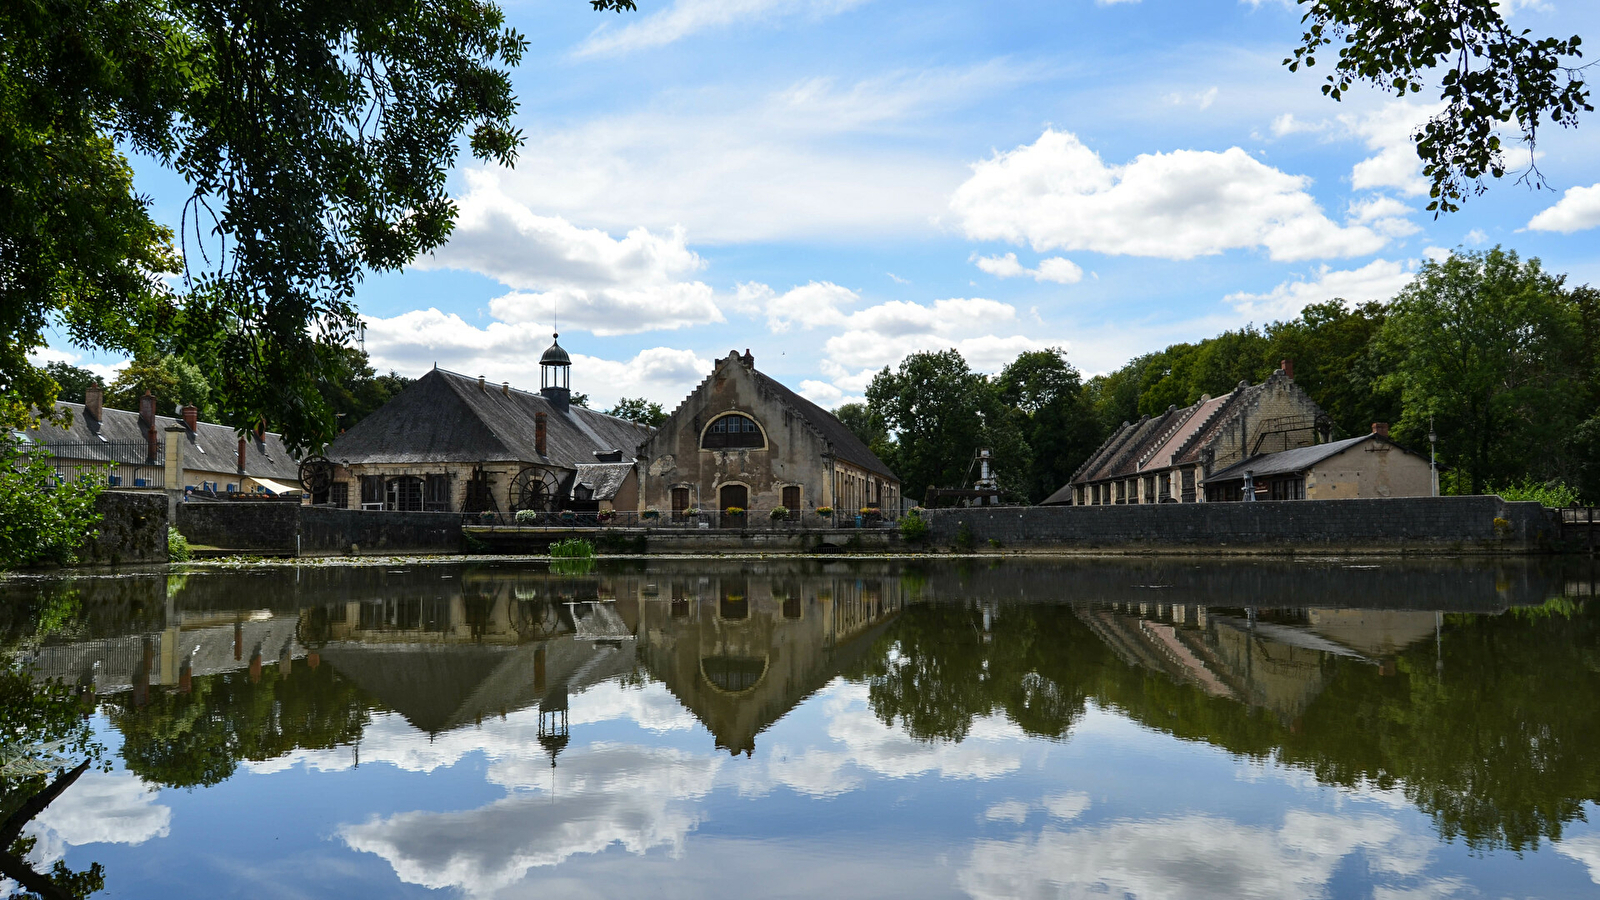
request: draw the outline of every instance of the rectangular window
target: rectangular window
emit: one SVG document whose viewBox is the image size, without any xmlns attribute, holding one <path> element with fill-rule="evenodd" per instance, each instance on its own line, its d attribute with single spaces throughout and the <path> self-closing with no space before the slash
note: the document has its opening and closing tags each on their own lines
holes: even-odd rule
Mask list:
<svg viewBox="0 0 1600 900">
<path fill-rule="evenodd" d="M 674 517 L 681 518 L 690 505 L 690 492 L 688 488 L 682 487 L 672 489 L 671 493 L 672 505 L 672 509 Z"/>
<path fill-rule="evenodd" d="M 336 508 L 348 508 L 349 504 L 349 482 L 333 482 L 330 489 L 329 505 Z"/>
<path fill-rule="evenodd" d="M 798 516 L 801 508 L 801 490 L 799 486 L 785 486 L 782 490 L 782 505 L 790 511 L 791 518 Z"/>
<path fill-rule="evenodd" d="M 1120 504 L 1122 503 L 1126 503 L 1126 483 L 1120 481 L 1116 483 L 1116 502 Z"/>
<path fill-rule="evenodd" d="M 447 475 L 429 475 L 426 479 L 424 501 L 424 509 L 432 511 L 449 511 L 451 505 L 450 500 L 450 481 Z"/>
<path fill-rule="evenodd" d="M 1191 468 L 1186 468 L 1181 471 L 1181 502 L 1188 503 L 1196 502 L 1196 487 L 1195 470 Z"/>
<path fill-rule="evenodd" d="M 1155 476 L 1146 476 L 1144 479 L 1143 498 L 1143 502 L 1148 503 L 1152 503 L 1156 501 Z"/>
<path fill-rule="evenodd" d="M 363 509 L 382 509 L 385 503 L 383 478 L 378 475 L 363 475 L 360 480 L 361 490 L 361 501 Z"/>
</svg>

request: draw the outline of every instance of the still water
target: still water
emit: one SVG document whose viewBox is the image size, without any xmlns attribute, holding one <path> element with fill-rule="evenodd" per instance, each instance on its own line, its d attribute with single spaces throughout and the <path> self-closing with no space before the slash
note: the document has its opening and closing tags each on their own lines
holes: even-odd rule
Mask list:
<svg viewBox="0 0 1600 900">
<path fill-rule="evenodd" d="M 1211 898 L 1596 897 L 1600 888 L 1600 612 L 1592 570 L 1571 565 L 1474 561 L 1288 562 L 658 560 L 605 562 L 587 571 L 508 563 L 264 568 L 0 581 L 8 653 L 29 666 L 30 690 L 53 678 L 101 759 L 26 826 L 23 845 L 36 871 L 103 872 L 99 898 L 563 897 L 1068 897 Z M 28 689 L 0 695 L 13 745 L 42 720 Z M 5 814 L 48 778 L 13 766 L 22 751 L 6 743 Z M 39 751 L 68 768 L 89 751 L 67 742 Z"/>
</svg>

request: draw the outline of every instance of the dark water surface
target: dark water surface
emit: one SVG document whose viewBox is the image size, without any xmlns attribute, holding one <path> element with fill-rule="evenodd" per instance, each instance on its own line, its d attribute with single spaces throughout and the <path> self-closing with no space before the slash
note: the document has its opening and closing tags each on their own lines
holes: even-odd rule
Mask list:
<svg viewBox="0 0 1600 900">
<path fill-rule="evenodd" d="M 1586 565 L 1479 561 L 1285 562 L 660 560 L 604 562 L 588 573 L 509 563 L 265 568 L 0 582 L 9 652 L 75 691 L 111 770 L 87 772 L 27 826 L 35 869 L 104 867 L 103 898 L 544 897 L 1064 897 L 1215 898 L 1597 897 L 1600 880 L 1600 609 Z"/>
</svg>

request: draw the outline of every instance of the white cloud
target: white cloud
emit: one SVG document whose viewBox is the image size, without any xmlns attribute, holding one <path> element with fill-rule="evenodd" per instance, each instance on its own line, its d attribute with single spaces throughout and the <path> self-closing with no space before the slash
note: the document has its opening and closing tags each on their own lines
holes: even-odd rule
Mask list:
<svg viewBox="0 0 1600 900">
<path fill-rule="evenodd" d="M 670 8 L 631 20 L 621 27 L 601 26 L 574 53 L 578 56 L 617 54 L 668 45 L 702 31 L 745 22 L 756 22 L 784 17 L 806 16 L 816 18 L 837 14 L 860 4 L 864 0 L 678 0 Z"/>
<path fill-rule="evenodd" d="M 1333 270 L 1325 264 L 1318 268 L 1315 279 L 1284 282 L 1265 294 L 1239 292 L 1228 295 L 1223 299 L 1241 313 L 1259 319 L 1283 319 L 1295 317 L 1308 305 L 1338 298 L 1354 303 L 1389 300 L 1414 278 L 1414 268 L 1404 263 L 1378 259 L 1355 270 Z"/>
<path fill-rule="evenodd" d="M 1271 132 L 1273 136 L 1279 138 L 1298 133 L 1319 133 L 1327 130 L 1331 124 L 1326 120 L 1321 120 L 1310 122 L 1298 118 L 1292 113 L 1283 113 L 1274 119 L 1271 125 Z"/>
<path fill-rule="evenodd" d="M 1362 116 L 1341 116 L 1340 120 L 1351 133 L 1363 139 L 1368 149 L 1378 153 L 1354 165 L 1352 172 L 1352 186 L 1358 190 L 1393 188 L 1408 196 L 1423 196 L 1430 192 L 1429 182 L 1422 176 L 1422 165 L 1412 141 L 1413 132 L 1443 107 L 1437 104 L 1419 104 L 1397 99 L 1388 103 L 1376 111 Z"/>
<path fill-rule="evenodd" d="M 460 212 L 450 241 L 429 257 L 417 261 L 420 268 L 456 268 L 480 273 L 516 290 L 491 302 L 490 309 L 497 318 L 509 323 L 550 323 L 555 313 L 563 327 L 585 329 L 602 336 L 723 321 L 711 288 L 702 282 L 685 279 L 705 265 L 699 256 L 687 248 L 684 230 L 679 226 L 657 235 L 644 228 L 634 228 L 619 240 L 600 230 L 580 228 L 559 217 L 541 216 L 506 195 L 496 174 L 470 170 L 465 173 L 470 189 L 459 201 Z"/>
<path fill-rule="evenodd" d="M 1589 876 L 1595 884 L 1600 885 L 1600 835 L 1591 835 L 1568 837 L 1554 844 L 1556 852 L 1582 864 L 1587 868 Z"/>
<path fill-rule="evenodd" d="M 1164 99 L 1168 104 L 1178 106 L 1195 106 L 1202 110 L 1209 108 L 1215 101 L 1219 93 L 1219 89 L 1215 85 L 1204 91 L 1189 93 L 1174 92 L 1167 95 Z"/>
<path fill-rule="evenodd" d="M 1021 265 L 1014 253 L 1007 253 L 1003 256 L 985 257 L 974 254 L 970 259 L 983 271 L 1001 278 L 1029 276 L 1040 282 L 1048 281 L 1063 284 L 1079 283 L 1083 276 L 1083 270 L 1070 260 L 1060 257 L 1043 258 L 1036 269 L 1029 269 Z"/>
<path fill-rule="evenodd" d="M 1041 69 L 999 61 L 958 68 L 919 68 L 849 83 L 814 77 L 774 91 L 731 86 L 656 95 L 636 111 L 600 116 L 566 128 L 532 131 L 520 151 L 516 169 L 499 172 L 505 192 L 530 209 L 619 232 L 642 225 L 659 230 L 682 224 L 698 246 L 797 238 L 826 240 L 929 233 L 963 167 L 928 144 L 923 124 L 1042 75 Z"/>
<path fill-rule="evenodd" d="M 1108 165 L 1073 134 L 1049 129 L 1035 142 L 972 165 L 973 175 L 957 189 L 950 202 L 968 239 L 1028 243 L 1037 251 L 1064 249 L 1182 260 L 1237 249 L 1264 247 L 1274 260 L 1363 255 L 1379 250 L 1387 240 L 1365 225 L 1342 227 L 1330 220 L 1307 190 L 1310 179 L 1273 169 L 1236 147 L 1220 152 L 1183 150 L 1141 155 L 1126 165 Z"/>
<path fill-rule="evenodd" d="M 1526 226 L 1531 230 L 1569 233 L 1600 226 L 1600 183 L 1592 186 L 1569 188 L 1556 203 L 1533 217 Z"/>
<path fill-rule="evenodd" d="M 366 317 L 366 348 L 376 369 L 383 371 L 392 368 L 404 374 L 420 375 L 436 363 L 441 367 L 471 375 L 483 374 L 496 383 L 509 380 L 515 388 L 538 389 L 537 358 L 550 339 L 544 329 L 536 325 L 493 322 L 482 328 L 467 323 L 457 315 L 431 308 L 412 311 L 390 318 Z M 631 360 L 612 360 L 573 352 L 573 390 L 589 393 L 599 408 L 623 396 L 643 396 L 659 402 L 675 404 L 712 369 L 712 362 L 687 349 L 657 347 L 640 350 Z"/>
<path fill-rule="evenodd" d="M 829 282 L 814 281 L 779 294 L 766 285 L 757 283 L 739 284 L 738 295 L 741 302 L 766 314 L 769 329 L 775 333 L 785 332 L 797 324 L 804 329 L 842 325 L 848 317 L 841 307 L 853 304 L 860 299 L 856 292 Z"/>
<path fill-rule="evenodd" d="M 1384 886 L 1408 886 L 1425 866 L 1432 841 L 1403 835 L 1392 819 L 1336 816 L 1291 810 L 1278 828 L 1247 826 L 1216 817 L 1192 816 L 1144 821 L 1120 821 L 1099 827 L 1065 831 L 1050 826 L 1033 838 L 979 841 L 958 883 L 975 898 L 1032 898 L 1089 896 L 1182 897 L 1192 900 L 1288 900 L 1322 895 L 1341 858 L 1363 849 L 1371 871 Z"/>
<path fill-rule="evenodd" d="M 1421 229 L 1407 218 L 1414 211 L 1404 203 L 1386 195 L 1379 194 L 1350 202 L 1349 222 L 1370 226 L 1376 231 L 1388 237 L 1403 237 L 1417 232 Z"/>
</svg>

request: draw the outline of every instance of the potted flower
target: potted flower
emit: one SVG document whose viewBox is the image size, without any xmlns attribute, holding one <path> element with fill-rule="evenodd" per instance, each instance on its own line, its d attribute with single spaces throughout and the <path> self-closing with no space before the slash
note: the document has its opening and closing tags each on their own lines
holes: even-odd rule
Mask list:
<svg viewBox="0 0 1600 900">
<path fill-rule="evenodd" d="M 494 511 L 490 510 L 482 510 L 479 515 L 480 522 L 485 525 L 494 525 L 498 517 Z"/>
<path fill-rule="evenodd" d="M 770 511 L 769 516 L 773 521 L 780 521 L 788 518 L 790 514 L 790 510 L 786 507 L 780 505 L 775 507 Z"/>
<path fill-rule="evenodd" d="M 649 508 L 641 513 L 641 518 L 648 520 L 657 520 L 660 516 L 660 510 L 653 508 Z"/>
<path fill-rule="evenodd" d="M 600 524 L 609 524 L 612 520 L 614 516 L 614 510 L 602 510 L 597 513 L 597 519 Z"/>
<path fill-rule="evenodd" d="M 560 514 L 560 520 L 563 525 L 571 525 L 575 523 L 576 519 L 576 514 L 572 511 L 562 511 Z"/>
<path fill-rule="evenodd" d="M 825 506 L 816 508 L 816 512 L 822 519 L 830 519 L 834 511 L 832 507 L 828 506 Z"/>
<path fill-rule="evenodd" d="M 684 511 L 684 516 L 687 518 L 692 518 L 696 517 L 700 514 L 700 510 L 695 507 L 690 507 Z"/>
<path fill-rule="evenodd" d="M 864 522 L 871 524 L 881 520 L 881 511 L 878 507 L 872 506 L 868 506 L 860 508 L 860 514 Z"/>
</svg>

